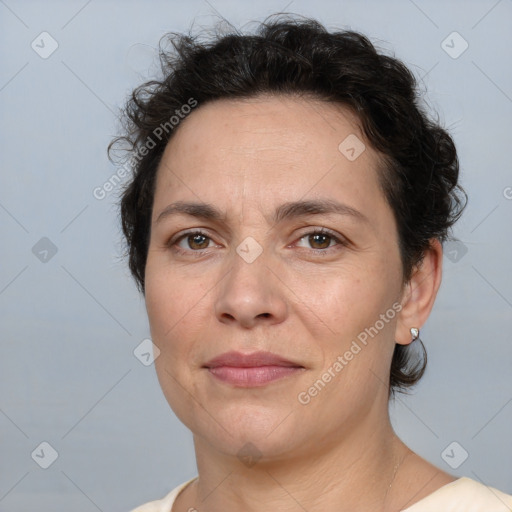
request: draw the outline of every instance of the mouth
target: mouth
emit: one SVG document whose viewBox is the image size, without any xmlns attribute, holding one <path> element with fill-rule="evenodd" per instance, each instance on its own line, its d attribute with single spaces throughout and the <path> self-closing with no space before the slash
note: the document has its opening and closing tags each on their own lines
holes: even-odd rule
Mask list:
<svg viewBox="0 0 512 512">
<path fill-rule="evenodd" d="M 208 362 L 204 366 L 214 378 L 237 387 L 259 387 L 297 374 L 303 371 L 305 368 L 299 364 L 272 353 L 268 352 L 258 352 L 250 354 L 244 354 L 237 352 L 228 352 L 213 359 Z"/>
</svg>

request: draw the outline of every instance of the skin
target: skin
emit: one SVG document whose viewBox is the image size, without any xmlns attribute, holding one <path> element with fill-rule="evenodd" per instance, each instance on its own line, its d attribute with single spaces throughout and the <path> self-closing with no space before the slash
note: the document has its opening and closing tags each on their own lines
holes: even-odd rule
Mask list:
<svg viewBox="0 0 512 512">
<path fill-rule="evenodd" d="M 261 96 L 247 100 L 221 100 L 198 107 L 182 122 L 167 147 L 158 170 L 146 272 L 146 303 L 153 341 L 161 352 L 155 363 L 162 390 L 174 412 L 193 433 L 199 477 L 180 494 L 172 511 L 264 511 L 335 510 L 339 511 L 402 510 L 454 479 L 411 452 L 393 433 L 388 414 L 388 377 L 394 345 L 411 343 L 410 327 L 421 328 L 430 313 L 441 279 L 442 248 L 435 240 L 409 282 L 404 284 L 395 218 L 378 183 L 380 158 L 361 133 L 355 116 L 347 109 L 314 99 Z M 246 353 L 269 350 L 304 367 L 302 371 L 259 388 L 242 388 L 218 381 L 202 366 L 212 358 L 230 350 Z M 351 360 L 305 405 L 298 401 L 298 394 L 308 390 L 351 346 L 358 335 L 396 305 L 401 308 Z M 282 203 L 322 199 L 336 201 L 362 214 L 316 213 L 274 221 L 271 216 Z M 223 213 L 217 220 L 176 213 L 159 218 L 167 206 L 178 201 L 211 204 Z M 355 134 L 367 147 L 358 158 L 350 162 L 337 148 L 349 134 Z M 249 264 L 236 250 L 248 236 L 256 240 L 263 252 Z M 243 449 L 258 458 L 255 464 L 247 464 L 236 455 Z M 201 231 L 206 238 L 181 236 L 189 229 Z M 334 237 L 310 237 L 323 228 L 331 231 Z"/>
</svg>

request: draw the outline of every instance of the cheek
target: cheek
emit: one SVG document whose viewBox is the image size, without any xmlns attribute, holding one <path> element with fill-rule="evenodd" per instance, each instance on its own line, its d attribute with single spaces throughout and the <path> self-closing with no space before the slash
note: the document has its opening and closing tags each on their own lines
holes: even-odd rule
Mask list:
<svg viewBox="0 0 512 512">
<path fill-rule="evenodd" d="M 323 353 L 322 372 L 330 371 L 336 375 L 324 398 L 330 397 L 334 400 L 350 401 L 347 394 L 355 400 L 364 401 L 366 397 L 371 400 L 387 380 L 394 344 L 394 337 L 400 288 L 400 264 L 393 265 L 388 261 L 384 270 L 385 262 L 374 259 L 373 264 L 368 266 L 355 264 L 338 269 L 339 271 L 315 280 L 305 279 L 304 289 L 309 289 L 311 300 L 309 305 L 325 323 L 319 346 Z"/>
<path fill-rule="evenodd" d="M 345 265 L 337 269 L 331 269 L 328 275 L 308 275 L 296 276 L 296 287 L 299 282 L 303 294 L 306 299 L 305 304 L 315 311 L 330 329 L 336 333 L 342 334 L 345 340 L 347 334 L 354 335 L 375 323 L 381 315 L 386 313 L 398 299 L 400 290 L 397 270 L 388 265 L 385 271 L 376 260 L 373 265 L 365 267 L 357 264 Z"/>
<path fill-rule="evenodd" d="M 187 279 L 184 274 L 176 269 L 171 269 L 164 256 L 159 254 L 148 256 L 145 278 L 145 301 L 152 334 L 156 338 L 162 341 L 168 338 L 172 338 L 174 332 L 179 329 L 181 323 L 193 314 L 200 304 L 201 298 L 204 294 L 202 283 L 197 280 Z"/>
<path fill-rule="evenodd" d="M 161 343 L 166 334 L 172 329 L 174 320 L 179 314 L 181 303 L 176 299 L 177 291 L 177 287 L 171 285 L 165 273 L 158 275 L 157 273 L 147 272 L 145 286 L 145 299 L 149 322 L 152 335 L 155 341 Z"/>
<path fill-rule="evenodd" d="M 194 351 L 201 345 L 201 330 L 206 325 L 204 319 L 200 321 L 201 309 L 201 297 L 205 295 L 195 286 L 185 286 L 183 279 L 174 272 L 170 272 L 162 266 L 158 268 L 148 262 L 146 277 L 146 290 L 145 299 L 151 334 L 152 341 L 160 349 L 160 355 L 155 360 L 155 368 L 163 393 L 171 407 L 184 423 L 188 424 L 189 393 L 193 390 L 195 383 Z"/>
<path fill-rule="evenodd" d="M 207 336 L 211 329 L 214 318 L 212 314 L 211 291 L 212 285 L 202 277 L 196 276 L 191 276 L 185 271 L 176 268 L 170 269 L 167 263 L 161 262 L 159 258 L 155 258 L 152 262 L 149 258 L 146 270 L 146 290 L 145 299 L 152 340 L 155 345 L 160 349 L 161 356 L 154 362 L 158 373 L 162 373 L 164 368 L 185 383 L 189 381 L 191 373 L 200 359 L 200 350 L 208 341 Z"/>
</svg>

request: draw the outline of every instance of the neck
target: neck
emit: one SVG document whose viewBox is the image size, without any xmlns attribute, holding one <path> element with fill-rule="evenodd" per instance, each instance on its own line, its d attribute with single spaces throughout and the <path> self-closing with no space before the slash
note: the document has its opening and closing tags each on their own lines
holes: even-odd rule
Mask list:
<svg viewBox="0 0 512 512">
<path fill-rule="evenodd" d="M 403 459 L 411 451 L 395 436 L 386 413 L 386 421 L 359 424 L 352 431 L 343 433 L 343 438 L 335 437 L 331 441 L 316 445 L 314 449 L 293 457 L 284 455 L 275 459 L 264 457 L 256 461 L 241 462 L 238 457 L 221 454 L 205 441 L 194 437 L 199 478 L 180 499 L 180 504 L 175 510 L 207 510 L 211 512 L 227 512 L 243 510 L 249 512 L 267 511 L 271 509 L 287 512 L 305 510 L 336 510 L 340 512 L 353 512 L 388 509 L 392 486 Z"/>
</svg>

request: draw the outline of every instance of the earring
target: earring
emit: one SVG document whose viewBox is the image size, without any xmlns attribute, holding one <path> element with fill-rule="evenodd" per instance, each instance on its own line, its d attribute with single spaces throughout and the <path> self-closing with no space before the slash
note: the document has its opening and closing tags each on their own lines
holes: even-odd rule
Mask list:
<svg viewBox="0 0 512 512">
<path fill-rule="evenodd" d="M 420 333 L 418 328 L 413 327 L 413 328 L 410 329 L 410 331 L 413 343 L 416 339 L 420 338 L 419 337 L 419 333 Z"/>
</svg>

